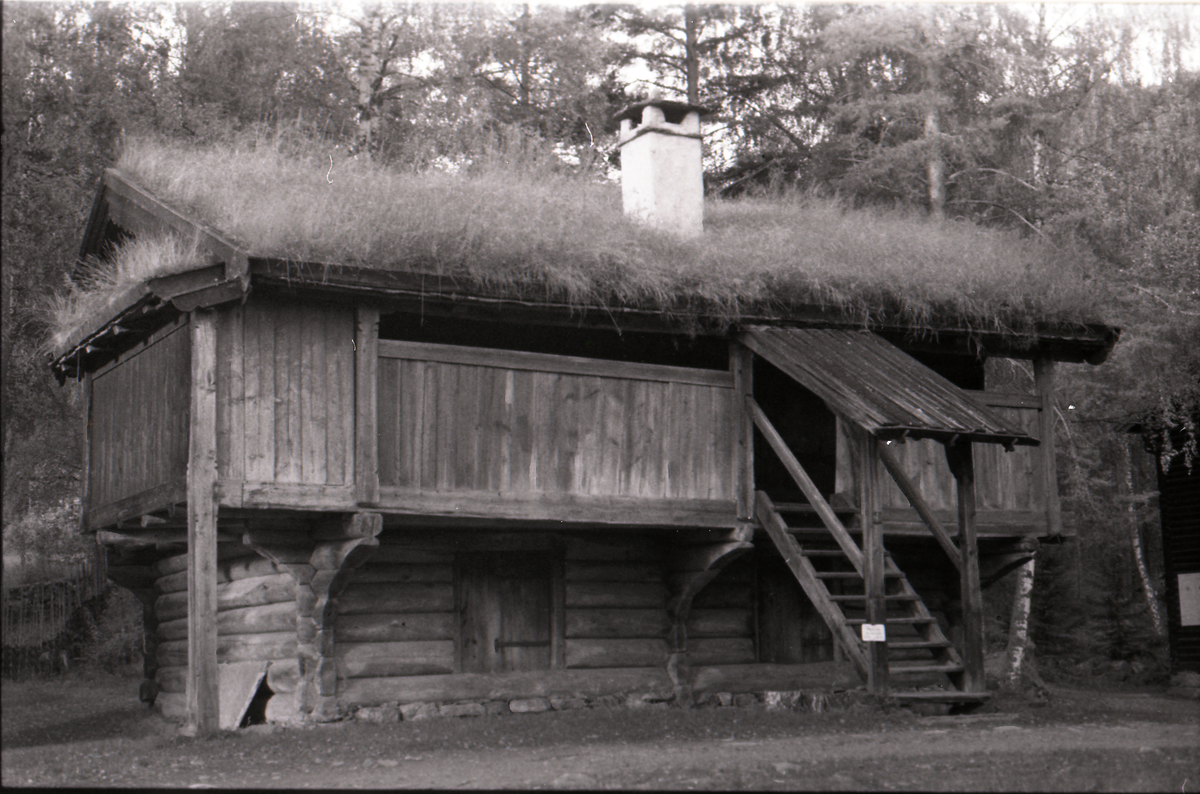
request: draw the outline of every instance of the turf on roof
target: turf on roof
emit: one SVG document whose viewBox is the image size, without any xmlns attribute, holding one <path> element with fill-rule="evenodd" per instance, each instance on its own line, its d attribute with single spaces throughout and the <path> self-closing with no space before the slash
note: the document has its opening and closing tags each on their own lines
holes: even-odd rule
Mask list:
<svg viewBox="0 0 1200 794">
<path fill-rule="evenodd" d="M 117 167 L 165 201 L 195 215 L 261 256 L 456 276 L 484 294 L 552 297 L 576 303 L 638 305 L 679 313 L 695 306 L 733 321 L 748 307 L 784 313 L 789 302 L 817 305 L 861 319 L 883 316 L 917 326 L 968 324 L 983 330 L 1027 330 L 1035 323 L 1066 324 L 1096 320 L 1097 297 L 1085 285 L 1086 260 L 1076 252 L 963 222 L 934 223 L 914 215 L 847 209 L 836 202 L 809 197 L 707 201 L 704 237 L 689 242 L 639 226 L 622 216 L 619 187 L 574 174 L 548 157 L 487 156 L 461 173 L 396 171 L 327 150 L 289 157 L 269 146 L 196 148 L 155 140 L 130 140 Z"/>
</svg>

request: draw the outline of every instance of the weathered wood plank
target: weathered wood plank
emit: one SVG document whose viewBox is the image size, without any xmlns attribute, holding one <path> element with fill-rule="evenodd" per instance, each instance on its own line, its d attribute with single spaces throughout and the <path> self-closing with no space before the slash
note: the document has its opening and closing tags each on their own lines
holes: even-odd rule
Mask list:
<svg viewBox="0 0 1200 794">
<path fill-rule="evenodd" d="M 638 526 L 737 527 L 735 503 L 731 500 L 717 500 L 620 497 L 601 497 L 567 494 L 527 494 L 475 492 L 418 493 L 383 487 L 379 503 L 381 509 L 394 514 L 442 516 L 464 518 L 499 518 L 532 521 L 561 521 Z"/>
<path fill-rule="evenodd" d="M 691 638 L 733 637 L 753 637 L 753 611 L 748 609 L 698 609 L 693 607 L 688 613 L 687 622 L 687 635 L 689 639 L 689 649 Z"/>
<path fill-rule="evenodd" d="M 421 640 L 454 640 L 457 620 L 454 612 L 432 612 L 428 613 L 367 613 L 339 615 L 336 631 L 339 643 L 384 643 Z"/>
<path fill-rule="evenodd" d="M 617 583 L 603 582 L 577 582 L 567 581 L 566 586 L 566 608 L 606 608 L 610 607 L 627 608 L 665 608 L 668 595 L 667 588 L 663 583 L 648 583 L 626 582 Z"/>
<path fill-rule="evenodd" d="M 330 483 L 327 466 L 328 425 L 330 418 L 327 412 L 331 390 L 336 388 L 336 384 L 330 384 L 326 379 L 326 321 L 330 310 L 323 308 L 306 318 L 306 331 L 313 352 L 310 365 L 312 388 L 309 397 L 308 423 L 309 433 L 305 438 L 306 461 L 307 467 L 303 474 L 305 482 Z"/>
<path fill-rule="evenodd" d="M 698 666 L 692 668 L 692 690 L 694 694 L 721 692 L 801 691 L 810 692 L 824 692 L 841 691 L 857 687 L 861 683 L 852 666 L 849 662 L 821 662 L 806 664 L 757 664 Z"/>
<path fill-rule="evenodd" d="M 288 574 L 274 574 L 237 580 L 221 585 L 215 584 L 215 569 L 214 565 L 214 586 L 216 593 L 214 612 L 229 609 L 293 601 L 295 597 L 295 582 Z M 163 594 L 156 601 L 156 611 L 161 621 L 171 620 L 188 614 L 188 592 Z"/>
<path fill-rule="evenodd" d="M 453 566 L 447 562 L 446 564 L 381 564 L 377 563 L 379 546 L 372 555 L 371 561 L 354 572 L 352 582 L 357 583 L 407 582 L 453 582 Z"/>
<path fill-rule="evenodd" d="M 419 582 L 367 584 L 350 584 L 338 599 L 339 613 L 343 615 L 386 612 L 406 613 L 431 612 L 448 612 L 454 610 L 454 593 L 452 585 L 445 583 Z"/>
<path fill-rule="evenodd" d="M 295 656 L 297 643 L 296 632 L 293 630 L 286 632 L 232 635 L 220 637 L 216 645 L 217 662 L 228 662 L 285 659 Z M 178 665 L 185 664 L 187 660 L 187 640 L 160 642 L 157 652 L 157 659 L 161 665 Z"/>
<path fill-rule="evenodd" d="M 401 481 L 400 470 L 402 466 L 401 455 L 401 413 L 404 409 L 400 385 L 401 378 L 400 371 L 402 362 L 397 360 L 381 359 L 378 364 L 378 460 L 380 485 L 398 486 Z"/>
<path fill-rule="evenodd" d="M 753 638 L 747 637 L 706 638 L 693 638 L 689 635 L 687 652 L 689 664 L 697 665 L 751 664 L 756 661 Z"/>
<path fill-rule="evenodd" d="M 369 563 L 365 565 L 363 570 L 368 570 L 382 564 L 452 564 L 454 557 L 453 551 L 433 550 L 417 546 L 409 545 L 388 539 L 381 541 L 380 545 L 373 551 Z"/>
<path fill-rule="evenodd" d="M 587 670 L 551 670 L 496 674 L 432 675 L 349 679 L 339 683 L 338 700 L 348 704 L 375 704 L 394 701 L 402 703 L 493 699 L 497 700 L 555 696 L 596 696 L 633 692 L 641 692 L 669 697 L 674 689 L 665 668 L 638 668 Z"/>
<path fill-rule="evenodd" d="M 957 569 L 961 564 L 961 556 L 957 547 L 920 493 L 908 478 L 888 446 L 876 439 L 872 439 L 871 444 L 873 450 L 879 457 L 897 485 L 931 531 Z"/>
<path fill-rule="evenodd" d="M 597 609 L 567 608 L 565 618 L 565 638 L 570 639 L 644 638 L 664 638 L 670 627 L 669 616 L 664 608 L 640 609 L 619 608 Z"/>
<path fill-rule="evenodd" d="M 217 619 L 218 604 L 217 581 L 217 508 L 215 496 L 216 474 L 216 317 L 212 312 L 198 311 L 192 313 L 190 321 L 191 351 L 191 395 L 188 478 L 188 588 L 185 599 L 188 624 L 186 655 L 189 670 L 186 690 L 189 732 L 206 735 L 216 730 L 219 713 Z"/>
<path fill-rule="evenodd" d="M 958 543 L 962 557 L 960 572 L 960 592 L 962 607 L 963 646 L 961 651 L 964 667 L 960 689 L 967 692 L 984 692 L 984 663 L 983 610 L 975 522 L 974 473 L 972 454 L 972 444 L 968 443 L 946 446 L 946 458 L 957 483 L 959 531 Z"/>
<path fill-rule="evenodd" d="M 217 618 L 218 636 L 294 631 L 296 621 L 296 606 L 293 600 L 256 606 L 219 610 Z M 157 630 L 160 638 L 165 641 L 181 639 L 186 639 L 188 633 L 187 618 L 160 622 Z"/>
<path fill-rule="evenodd" d="M 228 428 L 228 469 L 219 470 L 219 475 L 235 480 L 245 479 L 246 433 L 245 362 L 244 307 L 238 304 L 224 313 L 224 325 L 229 337 L 228 352 L 229 366 L 228 375 L 226 417 Z"/>
<path fill-rule="evenodd" d="M 228 559 L 219 559 L 217 567 L 218 585 L 243 579 L 274 575 L 280 573 L 273 562 L 267 559 L 254 555 Z M 178 572 L 158 577 L 154 585 L 158 592 L 165 593 L 181 592 L 186 590 L 186 569 Z"/>
<path fill-rule="evenodd" d="M 639 639 L 568 639 L 565 644 L 566 668 L 608 668 L 631 667 L 654 667 L 665 666 L 668 655 L 668 647 L 665 639 L 651 638 Z"/>
<path fill-rule="evenodd" d="M 1054 414 L 1055 372 L 1053 359 L 1039 358 L 1034 361 L 1036 391 L 1041 400 L 1040 410 L 1038 416 L 1038 436 L 1041 441 L 1039 468 L 1041 487 L 1038 491 L 1046 513 L 1046 519 L 1050 535 L 1062 534 L 1061 504 L 1057 487 L 1056 464 L 1055 419 Z"/>
<path fill-rule="evenodd" d="M 732 381 L 729 372 L 622 361 L 618 363 L 606 360 L 517 351 L 388 340 L 382 340 L 380 347 L 380 356 L 466 365 L 566 374 L 576 376 L 618 377 L 625 379 L 731 387 Z"/>
<path fill-rule="evenodd" d="M 608 562 L 569 560 L 565 564 L 565 578 L 569 581 L 645 582 L 663 582 L 662 566 L 652 562 Z"/>
<path fill-rule="evenodd" d="M 514 492 L 528 492 L 534 489 L 534 473 L 536 469 L 535 412 L 535 373 L 527 371 L 513 371 L 511 375 L 512 387 L 511 403 L 508 408 L 512 415 L 512 441 L 510 445 L 508 477 L 509 485 L 508 490 Z"/>
<path fill-rule="evenodd" d="M 452 670 L 454 654 L 454 642 L 450 640 L 411 640 L 413 641 L 371 642 L 338 642 L 335 652 L 339 662 L 383 658 L 392 658 L 401 660 L 437 663 Z"/>
<path fill-rule="evenodd" d="M 379 502 L 379 489 L 377 424 L 378 409 L 377 384 L 379 309 L 359 306 L 356 315 L 355 340 L 355 476 L 357 500 L 360 505 L 371 506 Z"/>
<path fill-rule="evenodd" d="M 800 464 L 787 447 L 785 442 L 753 399 L 747 398 L 747 408 L 756 425 L 794 480 L 798 484 L 808 500 L 840 546 L 855 569 L 861 574 L 863 570 L 862 552 L 850 537 L 845 528 Z"/>
</svg>

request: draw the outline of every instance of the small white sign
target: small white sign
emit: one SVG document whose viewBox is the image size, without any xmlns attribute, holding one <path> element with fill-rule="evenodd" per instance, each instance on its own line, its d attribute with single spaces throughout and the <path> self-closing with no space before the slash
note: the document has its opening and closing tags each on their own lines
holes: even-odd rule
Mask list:
<svg viewBox="0 0 1200 794">
<path fill-rule="evenodd" d="M 1193 626 L 1200 625 L 1200 573 L 1178 574 L 1178 588 L 1180 611 L 1181 626 Z"/>
<path fill-rule="evenodd" d="M 864 642 L 886 642 L 886 630 L 884 624 L 862 624 L 862 638 Z"/>
</svg>

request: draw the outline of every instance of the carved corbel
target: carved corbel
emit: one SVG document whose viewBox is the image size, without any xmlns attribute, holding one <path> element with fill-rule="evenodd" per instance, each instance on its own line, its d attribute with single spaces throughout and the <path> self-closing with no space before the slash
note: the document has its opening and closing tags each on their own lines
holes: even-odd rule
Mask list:
<svg viewBox="0 0 1200 794">
<path fill-rule="evenodd" d="M 378 544 L 378 535 L 382 528 L 382 517 L 379 513 L 362 512 L 348 515 L 337 526 L 318 529 L 317 536 L 325 538 L 317 541 L 308 562 L 314 573 L 308 585 L 298 585 L 298 605 L 302 590 L 306 591 L 304 609 L 298 609 L 298 648 L 305 683 L 313 694 L 313 717 L 319 721 L 336 718 L 336 691 L 337 675 L 335 651 L 336 600 L 350 580 L 354 570 L 366 562 Z"/>
<path fill-rule="evenodd" d="M 732 562 L 752 550 L 753 525 L 745 524 L 734 529 L 710 535 L 709 541 L 698 545 L 681 546 L 674 548 L 670 556 L 670 563 L 674 572 L 671 578 L 671 597 L 668 604 L 670 626 L 667 637 L 669 650 L 668 673 L 674 685 L 676 702 L 683 706 L 691 703 L 690 671 L 687 659 L 687 620 L 695 596 Z"/>
</svg>

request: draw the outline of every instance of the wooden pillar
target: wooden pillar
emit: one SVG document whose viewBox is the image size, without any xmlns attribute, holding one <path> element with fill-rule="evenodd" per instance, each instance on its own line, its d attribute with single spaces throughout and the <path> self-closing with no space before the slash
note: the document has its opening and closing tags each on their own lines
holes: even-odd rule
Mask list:
<svg viewBox="0 0 1200 794">
<path fill-rule="evenodd" d="M 377 419 L 377 378 L 379 310 L 371 307 L 359 307 L 356 316 L 355 347 L 355 469 L 356 495 L 359 506 L 374 506 L 378 504 L 379 495 Z"/>
<path fill-rule="evenodd" d="M 755 508 L 755 488 L 754 475 L 753 420 L 747 408 L 747 398 L 752 396 L 753 384 L 753 354 L 749 349 L 737 342 L 730 342 L 730 366 L 734 379 L 734 410 L 731 419 L 735 426 L 735 452 L 736 458 L 733 469 L 737 480 L 737 513 L 739 520 L 752 521 Z"/>
<path fill-rule="evenodd" d="M 1039 450 L 1040 488 L 1042 493 L 1049 535 L 1060 535 L 1062 531 L 1061 508 L 1057 484 L 1056 465 L 1054 403 L 1055 379 L 1055 361 L 1047 358 L 1039 358 L 1034 360 L 1035 387 L 1041 403 L 1038 418 L 1038 436 L 1041 442 Z"/>
<path fill-rule="evenodd" d="M 963 642 L 962 655 L 964 666 L 961 689 L 967 692 L 981 692 L 985 689 L 982 602 L 976 530 L 976 511 L 972 446 L 970 442 L 963 441 L 945 445 L 948 466 L 956 479 L 959 532 L 958 543 L 961 555 L 960 580 Z"/>
<path fill-rule="evenodd" d="M 90 486 L 91 472 L 90 462 L 92 449 L 93 403 L 92 399 L 93 383 L 91 373 L 83 373 L 80 385 L 82 390 L 84 427 L 81 478 L 81 488 L 79 533 L 86 534 L 88 527 L 88 514 L 91 490 Z"/>
<path fill-rule="evenodd" d="M 188 670 L 186 685 L 187 719 L 185 730 L 190 735 L 210 734 L 219 728 L 219 683 L 217 659 L 217 576 L 216 425 L 216 314 L 210 311 L 196 310 L 190 317 L 191 350 L 191 390 L 188 468 L 187 472 Z"/>
<path fill-rule="evenodd" d="M 858 467 L 857 477 L 863 534 L 863 573 L 867 624 L 886 627 L 885 568 L 882 524 L 879 519 L 876 457 L 875 450 L 876 440 L 866 432 L 858 431 L 856 435 L 858 451 L 857 459 Z M 865 629 L 863 637 L 869 659 L 868 686 L 873 694 L 883 696 L 888 690 L 888 654 L 886 641 L 868 641 Z"/>
</svg>

